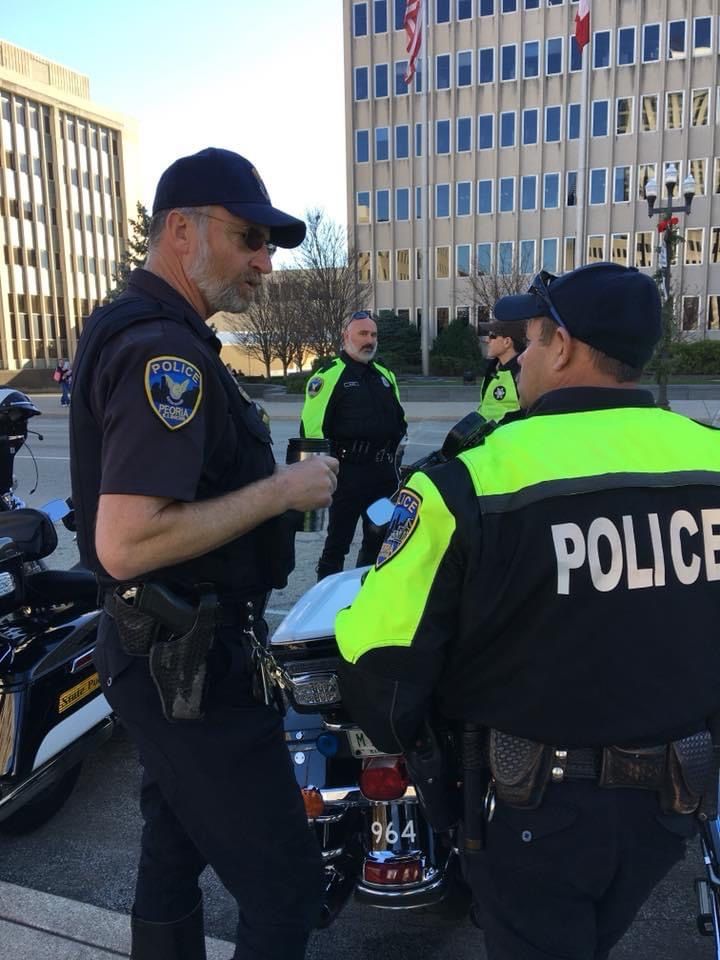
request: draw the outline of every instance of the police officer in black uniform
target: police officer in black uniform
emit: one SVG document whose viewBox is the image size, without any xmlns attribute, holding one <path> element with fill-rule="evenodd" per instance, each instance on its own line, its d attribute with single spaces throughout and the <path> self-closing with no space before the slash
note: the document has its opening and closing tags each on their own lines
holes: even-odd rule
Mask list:
<svg viewBox="0 0 720 960">
<path fill-rule="evenodd" d="M 80 340 L 71 421 L 71 473 L 81 558 L 99 576 L 106 612 L 101 621 L 96 659 L 105 695 L 139 747 L 144 770 L 140 802 L 145 823 L 132 919 L 134 960 L 203 960 L 205 953 L 199 876 L 209 863 L 239 904 L 236 960 L 301 958 L 321 900 L 322 868 L 285 745 L 281 718 L 252 668 L 253 649 L 267 637 L 262 615 L 269 589 L 284 585 L 293 563 L 292 520 L 286 511 L 328 506 L 335 487 L 336 460 L 321 456 L 290 467 L 275 466 L 267 428 L 219 359 L 220 344 L 205 319 L 217 311 L 243 312 L 270 268 L 274 244 L 296 247 L 305 235 L 304 223 L 274 208 L 257 171 L 246 159 L 230 151 L 212 148 L 174 162 L 161 177 L 154 202 L 147 266 L 132 273 L 127 290 L 112 304 L 93 313 Z"/>
<path fill-rule="evenodd" d="M 343 330 L 343 348 L 339 356 L 317 370 L 308 381 L 301 419 L 301 435 L 307 437 L 330 439 L 341 462 L 337 488 L 330 511 L 327 536 L 317 569 L 319 580 L 342 569 L 354 535 L 358 520 L 362 517 L 363 537 L 357 560 L 357 567 L 373 563 L 383 538 L 365 516 L 366 508 L 378 499 L 392 495 L 397 487 L 396 451 L 407 428 L 396 379 L 391 371 L 374 359 L 377 349 L 377 326 L 368 311 L 357 311 L 351 315 Z"/>
<path fill-rule="evenodd" d="M 520 397 L 527 416 L 488 433 L 480 445 L 439 466 L 413 474 L 400 494 L 385 542 L 355 601 L 336 618 L 344 704 L 377 746 L 392 754 L 409 750 L 420 791 L 436 805 L 443 778 L 449 796 L 441 813 L 451 823 L 454 770 L 436 762 L 425 721 L 449 723 L 459 747 L 463 793 L 459 843 L 492 960 L 605 960 L 654 886 L 683 854 L 697 816 L 712 816 L 717 792 L 717 747 L 720 731 L 720 433 L 654 405 L 652 394 L 635 386 L 662 333 L 659 293 L 650 277 L 616 264 L 597 263 L 556 278 L 538 274 L 527 294 L 503 298 L 494 306 L 497 320 L 528 324 L 526 350 L 520 355 Z"/>
</svg>

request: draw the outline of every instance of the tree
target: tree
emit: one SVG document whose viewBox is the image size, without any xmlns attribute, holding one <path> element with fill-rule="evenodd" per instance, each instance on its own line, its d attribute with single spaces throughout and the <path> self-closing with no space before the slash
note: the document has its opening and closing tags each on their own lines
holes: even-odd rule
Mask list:
<svg viewBox="0 0 720 960">
<path fill-rule="evenodd" d="M 302 284 L 295 275 L 297 271 L 284 269 L 277 272 L 266 285 L 274 320 L 273 343 L 274 357 L 280 361 L 283 369 L 283 376 L 287 376 L 289 366 L 295 362 L 301 370 L 305 351 L 305 335 L 304 314 L 302 298 Z"/>
<path fill-rule="evenodd" d="M 320 209 L 306 211 L 307 235 L 295 258 L 295 264 L 299 271 L 297 275 L 300 285 L 306 348 L 321 358 L 335 355 L 340 343 L 343 323 L 353 311 L 365 308 L 370 296 L 372 284 L 359 278 L 357 253 L 347 250 L 345 231 Z"/>
<path fill-rule="evenodd" d="M 434 369 L 438 373 L 459 373 L 472 370 L 476 372 L 483 367 L 484 361 L 477 334 L 476 329 L 463 319 L 455 319 L 439 333 L 432 347 L 431 358 Z"/>
<path fill-rule="evenodd" d="M 265 366 L 265 375 L 268 381 L 271 377 L 271 363 L 275 356 L 275 308 L 269 291 L 270 283 L 260 285 L 253 302 L 243 314 L 224 314 L 227 325 L 236 343 L 242 346 L 249 355 L 259 360 Z"/>
<path fill-rule="evenodd" d="M 463 283 L 462 296 L 469 297 L 472 303 L 478 310 L 478 316 L 481 321 L 490 319 L 495 303 L 502 297 L 526 292 L 532 280 L 532 275 L 521 272 L 518 265 L 514 260 L 508 272 L 485 272 L 478 268 L 477 264 L 473 264 L 470 275 Z"/>
<path fill-rule="evenodd" d="M 130 220 L 131 234 L 127 241 L 113 277 L 115 285 L 112 290 L 107 293 L 106 300 L 111 301 L 115 299 L 126 289 L 132 270 L 144 264 L 148 253 L 149 230 L 151 218 L 145 206 L 138 201 L 136 207 L 137 215 L 135 220 Z"/>
<path fill-rule="evenodd" d="M 419 367 L 421 363 L 421 352 L 420 333 L 416 326 L 408 320 L 401 318 L 391 310 L 380 310 L 377 318 L 378 338 L 378 351 L 384 362 L 393 369 L 412 367 Z"/>
</svg>

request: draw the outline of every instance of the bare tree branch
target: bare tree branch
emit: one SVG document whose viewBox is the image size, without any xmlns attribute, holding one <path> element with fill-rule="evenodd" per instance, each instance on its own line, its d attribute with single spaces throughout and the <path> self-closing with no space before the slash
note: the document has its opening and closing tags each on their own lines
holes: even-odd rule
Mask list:
<svg viewBox="0 0 720 960">
<path fill-rule="evenodd" d="M 477 263 L 473 263 L 470 276 L 462 281 L 460 293 L 466 302 L 469 298 L 472 305 L 478 308 L 478 321 L 483 322 L 489 320 L 496 302 L 502 297 L 526 292 L 532 280 L 532 275 L 521 272 L 516 261 L 513 261 L 508 272 L 495 272 L 486 273 L 479 269 Z"/>
</svg>

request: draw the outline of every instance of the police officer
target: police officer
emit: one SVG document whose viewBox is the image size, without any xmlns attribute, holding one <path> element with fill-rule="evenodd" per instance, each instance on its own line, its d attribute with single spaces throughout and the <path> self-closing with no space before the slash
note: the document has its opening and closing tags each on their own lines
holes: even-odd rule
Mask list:
<svg viewBox="0 0 720 960">
<path fill-rule="evenodd" d="M 342 570 L 358 521 L 362 516 L 363 538 L 357 560 L 357 567 L 373 563 L 383 538 L 365 517 L 364 511 L 376 500 L 394 494 L 398 481 L 395 459 L 397 448 L 407 428 L 394 373 L 374 360 L 377 349 L 377 327 L 368 311 L 354 312 L 344 327 L 342 336 L 343 348 L 339 356 L 317 370 L 307 383 L 305 400 L 301 416 L 302 436 L 331 439 L 341 463 L 337 488 L 329 515 L 327 538 L 317 568 L 318 580 Z"/>
<path fill-rule="evenodd" d="M 337 617 L 343 697 L 352 714 L 379 748 L 394 754 L 413 747 L 431 709 L 463 731 L 465 868 L 480 913 L 490 960 L 599 960 L 607 957 L 658 880 L 682 857 L 695 812 L 711 811 L 715 788 L 710 727 L 718 727 L 720 651 L 715 629 L 720 613 L 720 437 L 715 430 L 654 406 L 653 396 L 635 385 L 662 332 L 659 296 L 652 279 L 632 269 L 600 262 L 556 278 L 538 275 L 527 294 L 501 298 L 494 311 L 501 322 L 528 321 L 527 346 L 520 358 L 519 396 L 528 416 L 488 434 L 483 444 L 410 479 L 400 496 L 385 543 L 354 603 Z M 484 754 L 489 787 L 469 799 Z"/>
<path fill-rule="evenodd" d="M 524 325 L 517 323 L 508 324 L 495 320 L 488 323 L 478 324 L 478 332 L 486 337 L 486 354 L 489 361 L 482 383 L 478 411 L 486 420 L 499 421 L 509 413 L 520 410 L 517 388 L 517 381 L 519 374 L 518 356 L 524 349 Z"/>
<path fill-rule="evenodd" d="M 146 267 L 133 272 L 126 293 L 92 315 L 80 340 L 71 421 L 71 471 L 82 562 L 96 572 L 106 595 L 95 658 L 106 697 L 139 747 L 144 770 L 141 794 L 144 827 L 132 922 L 132 957 L 136 960 L 203 960 L 205 953 L 199 876 L 209 863 L 240 908 L 235 958 L 301 958 L 321 901 L 322 868 L 287 753 L 280 715 L 262 697 L 251 667 L 252 630 L 260 643 L 266 636 L 262 615 L 269 589 L 285 584 L 293 563 L 291 525 L 284 511 L 330 505 L 338 462 L 323 456 L 287 468 L 275 466 L 267 430 L 253 405 L 239 390 L 219 357 L 220 344 L 205 319 L 218 311 L 245 311 L 270 268 L 274 245 L 296 247 L 304 237 L 306 224 L 273 207 L 259 173 L 244 157 L 213 147 L 176 161 L 162 174 L 155 197 Z M 165 621 L 179 606 L 195 618 L 187 634 L 179 637 Z M 160 595 L 168 604 L 145 608 L 146 597 Z"/>
</svg>

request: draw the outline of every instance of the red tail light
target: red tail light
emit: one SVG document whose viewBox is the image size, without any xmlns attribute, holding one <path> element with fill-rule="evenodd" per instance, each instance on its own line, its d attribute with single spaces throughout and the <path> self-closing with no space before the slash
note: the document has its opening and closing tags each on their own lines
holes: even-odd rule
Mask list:
<svg viewBox="0 0 720 960">
<path fill-rule="evenodd" d="M 422 878 L 422 863 L 419 857 L 394 859 L 382 862 L 366 861 L 364 865 L 364 881 L 379 885 L 396 885 L 410 883 L 418 883 Z"/>
<path fill-rule="evenodd" d="M 404 795 L 409 784 L 409 780 L 403 757 L 372 757 L 364 761 L 359 780 L 360 789 L 367 799 L 385 801 L 395 800 L 400 798 Z"/>
</svg>

